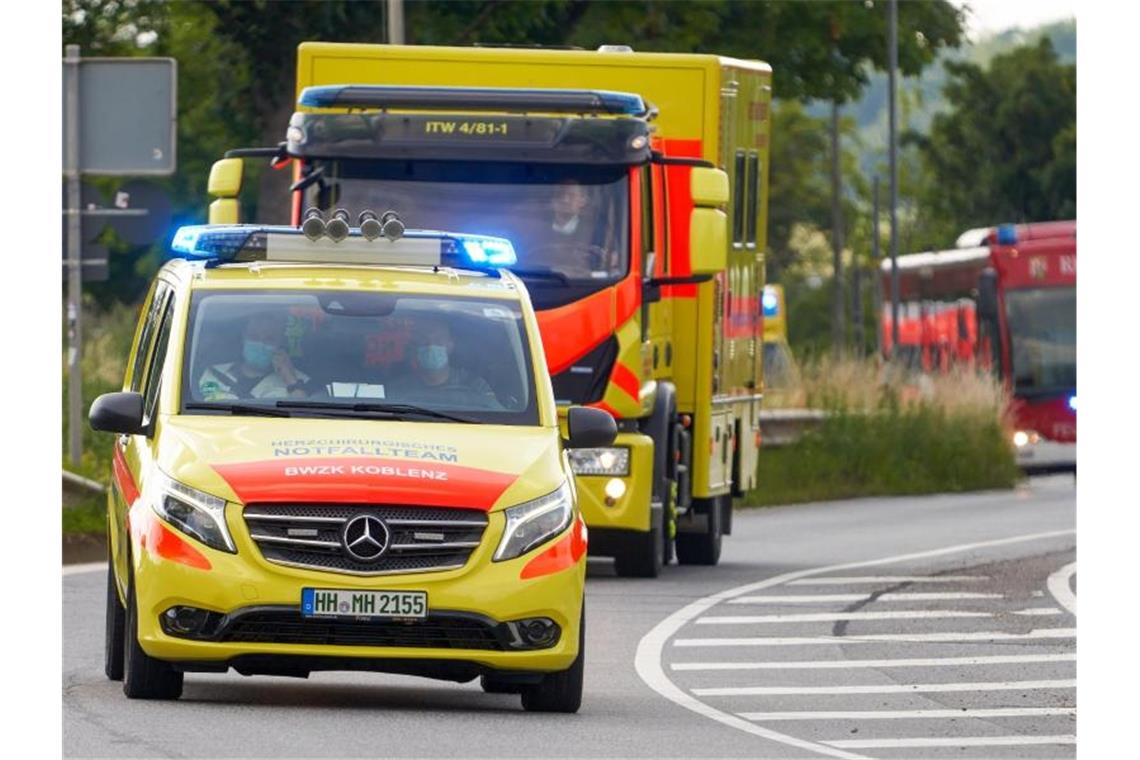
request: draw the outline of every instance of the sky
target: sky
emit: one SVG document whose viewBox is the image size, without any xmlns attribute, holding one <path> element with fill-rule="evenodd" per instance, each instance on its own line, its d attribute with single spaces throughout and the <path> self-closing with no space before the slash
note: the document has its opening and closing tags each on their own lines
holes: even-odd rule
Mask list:
<svg viewBox="0 0 1140 760">
<path fill-rule="evenodd" d="M 1029 28 L 1048 22 L 1074 17 L 1076 0 L 952 0 L 953 4 L 959 6 L 968 5 L 973 13 L 968 14 L 967 25 L 972 39 L 976 39 L 980 34 L 1001 31 L 1014 26 Z"/>
</svg>

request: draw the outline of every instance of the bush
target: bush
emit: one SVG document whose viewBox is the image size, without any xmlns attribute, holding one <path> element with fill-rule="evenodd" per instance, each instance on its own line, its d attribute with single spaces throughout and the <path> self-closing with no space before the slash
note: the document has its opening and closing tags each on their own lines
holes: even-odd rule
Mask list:
<svg viewBox="0 0 1140 760">
<path fill-rule="evenodd" d="M 1012 487 L 1019 477 L 1006 420 L 1007 400 L 999 385 L 988 377 L 966 372 L 934 377 L 902 378 L 868 362 L 823 360 L 806 367 L 805 384 L 810 406 L 828 411 L 831 415 L 817 428 L 787 447 L 763 449 L 759 459 L 758 488 L 749 493 L 747 504 L 766 505 L 859 496 L 948 492 Z"/>
</svg>

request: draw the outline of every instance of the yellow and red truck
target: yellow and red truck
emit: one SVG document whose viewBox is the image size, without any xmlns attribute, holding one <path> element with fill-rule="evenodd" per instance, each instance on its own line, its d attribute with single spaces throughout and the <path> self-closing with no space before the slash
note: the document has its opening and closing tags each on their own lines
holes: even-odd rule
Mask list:
<svg viewBox="0 0 1140 760">
<path fill-rule="evenodd" d="M 561 408 L 580 403 L 607 410 L 617 419 L 619 434 L 614 446 L 571 454 L 593 555 L 613 556 L 619 575 L 654 577 L 675 552 L 680 563 L 714 565 L 719 561 L 722 535 L 732 533 L 732 499 L 755 487 L 763 381 L 762 325 L 772 70 L 766 63 L 701 54 L 636 53 L 620 45 L 596 51 L 377 45 L 307 42 L 298 46 L 297 109 L 280 146 L 230 151 L 211 171 L 211 223 L 236 223 L 243 159 L 259 155 L 293 171 L 291 224 L 302 225 L 304 209 L 327 215 L 359 208 L 391 208 L 418 228 L 461 228 L 511 239 L 519 255 L 511 269 L 530 289 L 555 392 Z"/>
</svg>

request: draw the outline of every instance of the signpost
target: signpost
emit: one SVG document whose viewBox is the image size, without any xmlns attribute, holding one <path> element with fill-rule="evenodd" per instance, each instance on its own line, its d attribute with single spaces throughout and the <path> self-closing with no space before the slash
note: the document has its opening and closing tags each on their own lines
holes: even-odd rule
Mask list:
<svg viewBox="0 0 1140 760">
<path fill-rule="evenodd" d="M 140 175 L 168 175 L 174 173 L 176 157 L 176 61 L 168 58 L 81 58 L 79 46 L 67 44 L 63 61 L 64 173 L 66 184 L 64 213 L 66 237 L 64 265 L 67 273 L 68 392 L 69 459 L 74 467 L 81 459 L 83 422 L 81 357 L 82 337 L 81 296 L 85 265 L 93 275 L 105 270 L 107 255 L 84 256 L 83 216 L 144 217 L 148 209 L 129 207 L 84 209 L 81 199 L 81 176 L 85 174 L 113 176 Z M 88 254 L 99 254 L 99 248 L 90 248 Z"/>
</svg>

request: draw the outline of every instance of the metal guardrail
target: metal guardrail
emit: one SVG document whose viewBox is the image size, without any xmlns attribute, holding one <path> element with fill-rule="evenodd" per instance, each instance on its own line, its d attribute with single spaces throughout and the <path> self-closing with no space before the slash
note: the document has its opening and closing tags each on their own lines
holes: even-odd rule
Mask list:
<svg viewBox="0 0 1140 760">
<path fill-rule="evenodd" d="M 107 489 L 103 484 L 68 471 L 62 470 L 62 487 L 63 503 L 65 507 L 74 505 L 82 499 L 105 494 Z"/>
<path fill-rule="evenodd" d="M 795 442 L 806 432 L 819 426 L 829 415 L 827 411 L 812 409 L 769 409 L 760 411 L 759 417 L 761 436 L 761 448 L 767 448 L 790 445 Z"/>
</svg>

